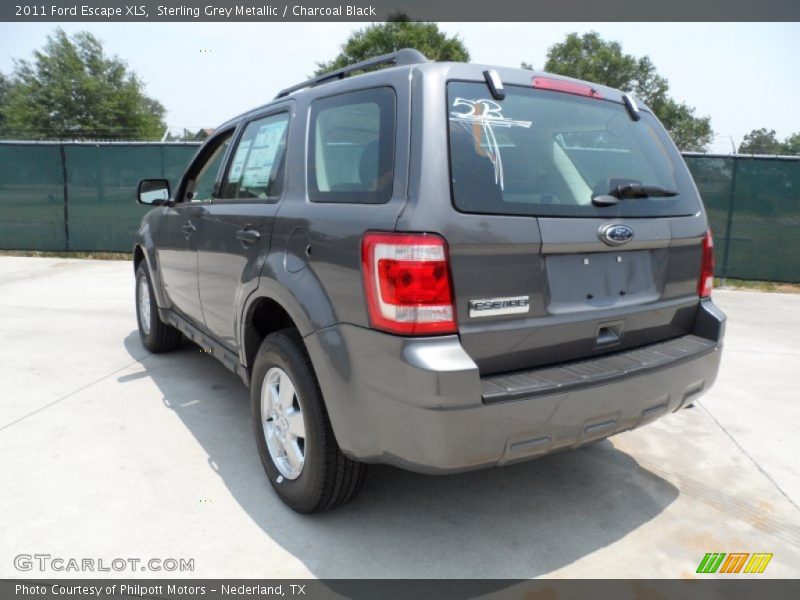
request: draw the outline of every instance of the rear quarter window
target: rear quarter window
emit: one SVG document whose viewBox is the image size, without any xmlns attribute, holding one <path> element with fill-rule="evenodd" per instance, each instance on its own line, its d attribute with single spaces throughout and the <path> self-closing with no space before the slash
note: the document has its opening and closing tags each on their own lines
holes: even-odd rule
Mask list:
<svg viewBox="0 0 800 600">
<path fill-rule="evenodd" d="M 366 203 L 375 204 L 387 202 L 392 197 L 394 172 L 395 123 L 396 102 L 394 89 L 383 87 L 341 94 L 314 101 L 311 106 L 308 152 L 308 195 L 312 202 Z"/>
<path fill-rule="evenodd" d="M 460 211 L 493 214 L 592 217 L 647 217 L 693 215 L 700 209 L 700 202 L 687 168 L 665 131 L 651 114 L 643 111 L 641 120 L 633 121 L 622 103 L 547 90 L 509 86 L 504 100 L 492 99 L 485 83 L 449 82 L 448 87 L 448 110 L 451 182 L 454 206 Z M 677 196 L 628 200 L 611 207 L 597 207 L 592 204 L 592 196 L 606 194 L 615 187 L 627 183 L 657 186 L 678 192 Z"/>
</svg>

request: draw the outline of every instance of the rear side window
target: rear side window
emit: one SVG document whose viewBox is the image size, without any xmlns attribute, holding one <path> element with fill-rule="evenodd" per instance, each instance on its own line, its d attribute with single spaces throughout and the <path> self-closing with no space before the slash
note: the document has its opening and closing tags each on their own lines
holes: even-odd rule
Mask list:
<svg viewBox="0 0 800 600">
<path fill-rule="evenodd" d="M 315 101 L 311 107 L 308 155 L 308 192 L 310 200 L 317 202 L 365 203 L 385 203 L 391 198 L 394 178 L 395 115 L 395 94 L 391 88 L 376 88 L 333 96 Z"/>
<path fill-rule="evenodd" d="M 280 196 L 283 186 L 284 159 L 289 118 L 288 113 L 281 113 L 252 121 L 247 125 L 237 145 L 226 176 L 221 197 L 225 199 L 276 199 Z"/>
<path fill-rule="evenodd" d="M 640 121 L 633 121 L 623 104 L 560 92 L 513 86 L 507 86 L 505 100 L 493 100 L 484 83 L 450 82 L 448 86 L 448 105 L 452 190 L 455 207 L 464 212 L 502 214 L 607 217 L 621 216 L 634 217 L 692 215 L 700 209 L 699 199 L 685 164 L 664 130 L 652 115 L 642 110 Z M 630 183 L 655 186 L 678 193 L 670 197 L 626 199 L 611 207 L 596 207 L 591 202 L 593 196 L 607 194 L 617 186 Z"/>
</svg>

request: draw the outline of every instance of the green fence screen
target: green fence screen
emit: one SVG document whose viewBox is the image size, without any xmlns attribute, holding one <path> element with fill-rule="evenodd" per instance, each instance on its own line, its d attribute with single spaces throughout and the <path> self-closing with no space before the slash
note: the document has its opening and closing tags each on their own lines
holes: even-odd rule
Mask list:
<svg viewBox="0 0 800 600">
<path fill-rule="evenodd" d="M 0 145 L 0 249 L 64 250 L 66 246 L 65 230 L 64 177 L 60 145 Z"/>
<path fill-rule="evenodd" d="M 0 250 L 84 251 L 131 251 L 132 237 L 147 207 L 135 203 L 136 184 L 141 177 L 165 177 L 173 186 L 197 149 L 197 143 L 34 143 L 0 142 Z M 800 157 L 719 156 L 687 153 L 684 157 L 701 192 L 715 237 L 716 271 L 719 277 L 792 282 L 800 282 Z"/>
<path fill-rule="evenodd" d="M 199 146 L 195 143 L 0 143 L 0 249 L 11 250 L 100 251 L 131 252 L 132 237 L 148 207 L 135 203 L 136 185 L 142 177 L 167 178 L 173 187 Z"/>
<path fill-rule="evenodd" d="M 716 276 L 744 279 L 793 282 L 800 282 L 800 158 L 731 156 L 685 155 L 686 160 L 704 200 L 715 240 Z"/>
</svg>

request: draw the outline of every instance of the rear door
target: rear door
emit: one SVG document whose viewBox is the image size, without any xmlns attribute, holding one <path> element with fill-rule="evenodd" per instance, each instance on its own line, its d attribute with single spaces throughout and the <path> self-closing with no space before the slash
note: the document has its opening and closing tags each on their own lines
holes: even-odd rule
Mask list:
<svg viewBox="0 0 800 600">
<path fill-rule="evenodd" d="M 284 164 L 290 116 L 290 104 L 283 104 L 251 119 L 243 125 L 223 176 L 218 196 L 207 205 L 202 216 L 199 249 L 199 290 L 207 331 L 231 351 L 236 351 L 236 331 L 239 316 L 237 308 L 257 285 L 258 277 L 269 248 L 274 219 L 284 188 Z"/>
<path fill-rule="evenodd" d="M 507 85 L 505 99 L 493 99 L 485 83 L 449 82 L 447 88 L 452 216 L 439 226 L 449 245 L 459 330 L 463 345 L 485 375 L 574 360 L 681 336 L 691 331 L 698 303 L 697 281 L 706 222 L 697 193 L 680 155 L 656 119 L 644 110 L 637 121 L 622 102 L 608 101 L 589 88 L 572 87 L 569 92 Z M 614 206 L 597 206 L 592 200 L 628 184 L 649 186 L 662 191 L 655 197 L 619 200 Z M 422 220 L 408 223 L 417 229 Z"/>
</svg>

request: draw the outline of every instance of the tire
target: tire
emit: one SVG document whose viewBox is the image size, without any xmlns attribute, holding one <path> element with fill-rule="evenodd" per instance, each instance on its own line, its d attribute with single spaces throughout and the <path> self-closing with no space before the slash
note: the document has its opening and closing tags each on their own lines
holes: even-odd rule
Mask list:
<svg viewBox="0 0 800 600">
<path fill-rule="evenodd" d="M 268 335 L 263 341 L 254 361 L 251 382 L 251 403 L 257 447 L 266 475 L 281 500 L 292 509 L 300 513 L 321 512 L 332 509 L 352 499 L 362 489 L 367 465 L 349 459 L 340 450 L 331 427 L 317 379 L 298 332 L 293 329 L 285 329 Z"/>
<path fill-rule="evenodd" d="M 182 335 L 179 330 L 165 323 L 160 319 L 152 287 L 152 281 L 145 262 L 143 260 L 136 269 L 136 284 L 135 299 L 138 328 L 141 340 L 146 349 L 153 353 L 162 353 L 177 349 L 182 344 Z"/>
</svg>

